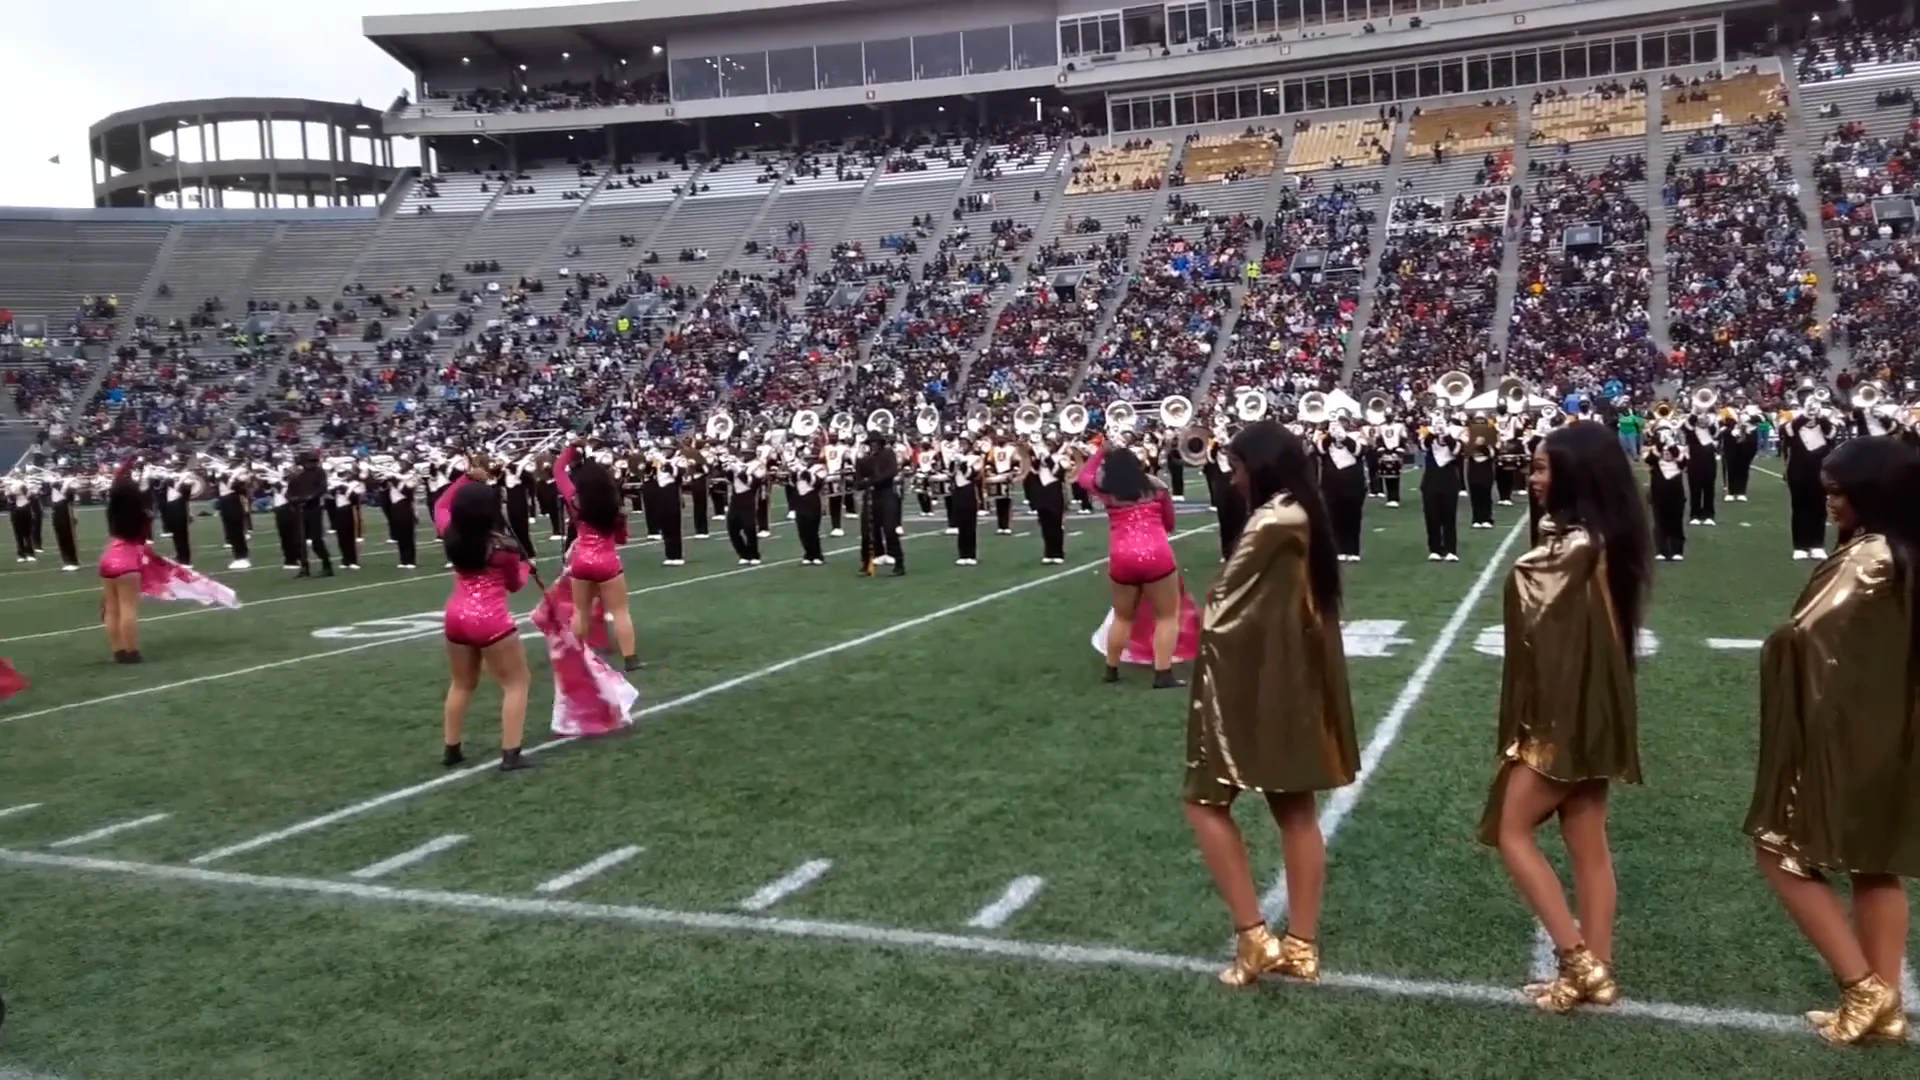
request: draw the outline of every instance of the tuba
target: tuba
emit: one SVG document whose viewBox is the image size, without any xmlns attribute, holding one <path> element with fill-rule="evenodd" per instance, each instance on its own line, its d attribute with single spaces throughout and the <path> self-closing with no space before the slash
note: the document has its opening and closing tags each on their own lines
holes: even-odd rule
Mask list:
<svg viewBox="0 0 1920 1080">
<path fill-rule="evenodd" d="M 1110 432 L 1122 432 L 1133 431 L 1137 418 L 1137 410 L 1130 402 L 1120 401 L 1109 405 L 1105 413 L 1105 427 Z"/>
<path fill-rule="evenodd" d="M 1181 429 L 1177 438 L 1177 453 L 1182 462 L 1190 467 L 1199 468 L 1206 464 L 1212 441 L 1211 434 L 1205 426 L 1194 424 Z"/>
<path fill-rule="evenodd" d="M 1088 424 L 1088 412 L 1083 404 L 1074 403 L 1063 407 L 1058 414 L 1057 424 L 1062 433 L 1069 435 L 1077 435 L 1085 431 Z"/>
<path fill-rule="evenodd" d="M 1193 407 L 1191 401 L 1183 396 L 1175 395 L 1161 401 L 1159 412 L 1160 421 L 1165 427 L 1178 430 L 1184 428 L 1193 417 Z"/>
<path fill-rule="evenodd" d="M 977 435 L 991 426 L 992 422 L 992 410 L 985 404 L 977 404 L 967 411 L 965 422 L 966 429 L 969 434 Z"/>
<path fill-rule="evenodd" d="M 1691 411 L 1697 414 L 1702 414 L 1711 412 L 1717 407 L 1719 400 L 1718 392 L 1709 387 L 1701 387 L 1693 392 L 1690 396 Z"/>
<path fill-rule="evenodd" d="M 1376 394 L 1370 396 L 1363 405 L 1363 418 L 1368 425 L 1378 427 L 1387 423 L 1389 419 L 1389 400 L 1383 395 Z"/>
<path fill-rule="evenodd" d="M 1851 398 L 1850 403 L 1853 408 L 1864 411 L 1871 410 L 1883 402 L 1885 396 L 1884 389 L 1878 382 L 1870 381 L 1861 385 L 1854 393 Z"/>
<path fill-rule="evenodd" d="M 723 443 L 730 441 L 735 426 L 733 418 L 728 413 L 721 411 L 710 416 L 706 424 L 705 432 L 708 440 L 712 442 Z"/>
<path fill-rule="evenodd" d="M 1024 436 L 1035 434 L 1041 429 L 1044 419 L 1042 411 L 1035 405 L 1029 403 L 1020 405 L 1013 413 L 1013 425 L 1015 433 Z"/>
<path fill-rule="evenodd" d="M 810 439 L 820 429 L 820 421 L 818 413 L 811 409 L 802 409 L 795 413 L 789 425 L 789 431 L 793 438 L 800 440 Z"/>
<path fill-rule="evenodd" d="M 916 431 L 923 436 L 931 436 L 938 430 L 940 422 L 939 410 L 931 404 L 923 404 L 915 410 L 914 422 Z"/>
<path fill-rule="evenodd" d="M 1434 382 L 1430 391 L 1433 396 L 1441 400 L 1448 409 L 1458 409 L 1473 396 L 1474 386 L 1471 377 L 1464 371 L 1449 371 Z"/>
<path fill-rule="evenodd" d="M 1299 422 L 1310 425 L 1318 425 L 1329 421 L 1326 393 L 1318 391 L 1311 391 L 1301 396 L 1297 410 L 1297 418 Z"/>
<path fill-rule="evenodd" d="M 853 415 L 847 411 L 841 411 L 833 415 L 828 425 L 829 430 L 835 437 L 844 438 L 851 436 L 855 427 Z"/>
<path fill-rule="evenodd" d="M 1256 423 L 1264 418 L 1269 408 L 1269 401 L 1265 392 L 1256 388 L 1240 387 L 1235 390 L 1233 396 L 1235 417 L 1242 423 Z"/>
<path fill-rule="evenodd" d="M 865 428 L 869 432 L 875 432 L 885 435 L 892 435 L 895 424 L 895 417 L 889 410 L 882 408 L 877 408 L 870 413 L 866 420 Z"/>
<path fill-rule="evenodd" d="M 1509 376 L 1502 379 L 1499 385 L 1499 401 L 1504 411 L 1510 414 L 1520 414 L 1526 411 L 1529 394 L 1523 381 L 1515 377 Z"/>
</svg>

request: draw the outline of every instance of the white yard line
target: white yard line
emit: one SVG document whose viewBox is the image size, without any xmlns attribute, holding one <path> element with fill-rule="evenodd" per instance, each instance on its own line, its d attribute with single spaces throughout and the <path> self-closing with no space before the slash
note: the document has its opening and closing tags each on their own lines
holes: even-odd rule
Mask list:
<svg viewBox="0 0 1920 1080">
<path fill-rule="evenodd" d="M 1784 479 L 1784 474 L 1765 467 L 1754 465 L 1753 470 L 1759 472 L 1778 478 Z"/>
<path fill-rule="evenodd" d="M 536 885 L 535 891 L 544 894 L 552 894 L 566 891 L 576 887 L 590 879 L 631 860 L 642 853 L 644 849 L 638 846 L 629 846 L 613 850 L 579 867 Z"/>
<path fill-rule="evenodd" d="M 1914 971 L 1910 960 L 1905 960 L 1902 967 L 1901 982 L 1902 1001 L 1906 1013 L 1911 1016 L 1920 1016 L 1920 986 L 1917 986 Z"/>
<path fill-rule="evenodd" d="M 375 880 L 417 864 L 464 843 L 468 837 L 461 834 L 446 834 L 438 837 L 414 848 L 354 871 L 349 876 L 357 880 Z"/>
<path fill-rule="evenodd" d="M 239 677 L 400 643 L 440 637 L 440 629 L 379 639 L 343 647 L 153 686 L 139 688 L 76 702 L 72 702 L 17 714 L 0 714 L 0 724 L 12 723 L 87 707 Z M 756 566 L 742 567 L 652 585 L 629 591 L 629 596 L 640 596 L 765 570 L 783 565 L 797 565 L 799 560 L 795 559 Z M 938 533 L 908 534 L 904 539 L 916 539 Z M 838 554 L 859 549 L 847 548 L 828 553 Z M 526 622 L 531 615 L 520 615 L 519 621 Z M 154 620 L 142 618 L 143 624 Z"/>
<path fill-rule="evenodd" d="M 281 894 L 315 896 L 373 904 L 585 923 L 604 923 L 859 944 L 895 950 L 977 956 L 1083 968 L 1126 968 L 1212 977 L 1222 964 L 1219 959 L 1157 953 L 1110 946 L 1026 942 L 993 936 L 889 928 L 850 923 L 725 912 L 696 912 L 637 906 L 414 889 L 350 881 L 259 875 L 186 867 L 0 849 L 0 863 L 208 886 L 245 888 Z M 1813 1033 L 1801 1017 L 1752 1010 L 1626 999 L 1611 1008 L 1584 1013 L 1598 1024 L 1629 1018 L 1690 1027 L 1808 1036 Z M 1326 972 L 1320 987 L 1391 997 L 1533 1009 L 1533 1002 L 1516 988 L 1338 972 Z M 1320 989 L 1289 986 L 1288 993 L 1319 993 Z"/>
<path fill-rule="evenodd" d="M 1109 561 L 1104 558 L 1029 580 L 849 639 L 789 658 L 637 711 L 636 720 L 658 715 L 848 651 L 858 649 L 900 634 L 1095 569 Z M 290 839 L 494 770 L 496 763 L 489 762 L 445 773 L 428 781 L 402 788 L 300 822 L 195 856 L 190 863 L 204 865 Z M 575 742 L 575 738 L 562 736 L 527 748 L 529 756 Z M 1175 540 L 1209 531 L 1215 526 L 1209 525 L 1172 535 Z"/>
<path fill-rule="evenodd" d="M 968 926 L 978 929 L 998 929 L 1034 899 L 1040 893 L 1045 880 L 1037 876 L 1020 876 L 1010 882 L 1000 897 L 977 912 L 968 922 Z"/>
<path fill-rule="evenodd" d="M 103 839 L 168 819 L 170 814 L 162 812 L 152 814 L 139 818 L 110 825 L 48 844 L 51 849 L 60 849 L 77 846 Z"/>
<path fill-rule="evenodd" d="M 832 866 L 832 860 L 815 859 L 807 861 L 782 877 L 764 886 L 738 904 L 742 910 L 753 912 L 764 911 L 785 898 L 803 890 L 825 875 Z"/>
<path fill-rule="evenodd" d="M 1557 952 L 1550 936 L 1542 924 L 1536 921 L 1534 925 L 1533 943 L 1529 977 L 1530 982 L 1551 982 L 1558 974 Z"/>
<path fill-rule="evenodd" d="M 1764 641 L 1760 639 L 1742 638 L 1723 638 L 1711 637 L 1706 639 L 1707 646 L 1713 650 L 1732 651 L 1757 650 L 1764 646 Z"/>
<path fill-rule="evenodd" d="M 1407 721 L 1464 628 L 1473 611 L 1500 572 L 1505 569 L 1511 549 L 1528 531 L 1528 519 L 1521 517 L 1493 552 L 1388 710 L 1375 727 L 1361 754 L 1360 768 L 1353 782 L 1332 792 L 1319 815 L 1319 825 L 1326 844 L 1330 845 L 1342 824 L 1354 809 L 1385 757 L 1399 739 Z M 1262 897 L 1262 909 L 1272 923 L 1283 923 L 1288 904 L 1285 875 L 1282 871 Z"/>
<path fill-rule="evenodd" d="M 36 809 L 42 805 L 41 803 L 26 803 L 3 808 L 0 808 L 0 818 L 2 818 Z"/>
</svg>

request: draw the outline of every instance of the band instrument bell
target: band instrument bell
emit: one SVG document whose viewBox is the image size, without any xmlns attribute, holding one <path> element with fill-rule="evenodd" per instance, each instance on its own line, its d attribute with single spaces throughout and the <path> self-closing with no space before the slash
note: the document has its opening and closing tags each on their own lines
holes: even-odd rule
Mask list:
<svg viewBox="0 0 1920 1080">
<path fill-rule="evenodd" d="M 1702 387 L 1694 390 L 1690 397 L 1691 410 L 1695 413 L 1709 413 L 1715 409 L 1719 400 L 1718 392 L 1709 387 Z"/>
<path fill-rule="evenodd" d="M 1105 413 L 1105 429 L 1111 433 L 1121 433 L 1133 431 L 1137 418 L 1137 411 L 1131 403 L 1124 401 L 1117 401 L 1108 406 Z"/>
<path fill-rule="evenodd" d="M 1515 377 L 1509 376 L 1502 379 L 1499 385 L 1499 400 L 1504 411 L 1510 414 L 1519 414 L 1527 411 L 1528 391 L 1523 381 Z"/>
<path fill-rule="evenodd" d="M 1855 391 L 1850 400 L 1851 407 L 1861 410 L 1870 410 L 1881 404 L 1885 396 L 1884 388 L 1876 381 L 1870 381 L 1864 383 Z"/>
<path fill-rule="evenodd" d="M 793 417 L 789 426 L 789 432 L 795 439 L 802 440 L 810 439 L 820 428 L 819 414 L 813 409 L 801 409 Z"/>
<path fill-rule="evenodd" d="M 1448 409 L 1456 409 L 1464 405 L 1473 395 L 1475 387 L 1472 379 L 1466 372 L 1455 370 L 1442 375 L 1431 387 L 1431 394 L 1440 400 Z"/>
<path fill-rule="evenodd" d="M 976 435 L 990 427 L 992 422 L 992 411 L 986 404 L 976 404 L 967 411 L 965 422 L 967 433 Z"/>
<path fill-rule="evenodd" d="M 1256 388 L 1242 387 L 1234 391 L 1234 410 L 1236 418 L 1243 423 L 1255 423 L 1263 419 L 1268 411 L 1269 403 L 1265 392 Z"/>
<path fill-rule="evenodd" d="M 1383 395 L 1376 394 L 1368 397 L 1363 407 L 1363 418 L 1368 425 L 1379 427 L 1388 422 L 1389 412 L 1389 400 Z"/>
<path fill-rule="evenodd" d="M 879 408 L 872 411 L 866 419 L 865 427 L 868 432 L 875 432 L 885 435 L 892 435 L 895 424 L 895 418 L 891 411 L 883 408 Z"/>
<path fill-rule="evenodd" d="M 711 441 L 719 443 L 729 443 L 734 430 L 734 421 L 730 414 L 723 411 L 711 415 L 706 424 L 705 430 L 707 438 Z"/>
<path fill-rule="evenodd" d="M 1044 413 L 1036 406 L 1028 402 L 1019 406 L 1013 413 L 1013 426 L 1016 434 L 1026 436 L 1039 432 L 1044 421 Z"/>
<path fill-rule="evenodd" d="M 1073 403 L 1062 408 L 1058 414 L 1057 425 L 1063 434 L 1070 435 L 1077 435 L 1085 431 L 1088 423 L 1088 412 L 1083 404 Z"/>
<path fill-rule="evenodd" d="M 1191 467 L 1199 468 L 1206 464 L 1213 437 L 1204 425 L 1192 424 L 1181 429 L 1176 440 L 1176 451 L 1181 461 Z"/>
<path fill-rule="evenodd" d="M 914 418 L 915 428 L 918 433 L 923 436 L 930 436 L 936 433 L 939 427 L 940 419 L 938 409 L 930 404 L 923 404 L 916 409 Z"/>
<path fill-rule="evenodd" d="M 1310 425 L 1317 425 L 1327 422 L 1329 418 L 1326 394 L 1320 391 L 1311 391 L 1300 396 L 1297 412 L 1299 422 Z"/>
<path fill-rule="evenodd" d="M 1193 407 L 1191 401 L 1183 396 L 1176 395 L 1164 399 L 1160 404 L 1159 415 L 1161 423 L 1167 428 L 1177 430 L 1184 428 L 1193 418 Z"/>
<path fill-rule="evenodd" d="M 851 413 L 847 411 L 842 411 L 833 415 L 828 426 L 831 433 L 837 437 L 843 438 L 851 435 L 855 427 L 854 419 Z"/>
</svg>

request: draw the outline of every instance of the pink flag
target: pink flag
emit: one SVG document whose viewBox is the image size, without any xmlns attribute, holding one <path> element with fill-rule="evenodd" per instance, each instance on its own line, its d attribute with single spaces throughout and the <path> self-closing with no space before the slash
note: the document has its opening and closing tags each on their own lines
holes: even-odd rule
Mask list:
<svg viewBox="0 0 1920 1080">
<path fill-rule="evenodd" d="M 169 560 L 148 548 L 143 555 L 141 570 L 141 593 L 147 597 L 166 600 L 189 600 L 203 605 L 237 609 L 242 605 L 232 588 Z"/>
<path fill-rule="evenodd" d="M 574 634 L 570 576 L 563 573 L 533 612 L 532 619 L 544 636 L 555 681 L 552 730 L 562 736 L 595 736 L 611 734 L 631 726 L 639 691 Z M 592 621 L 600 638 L 605 639 L 604 618 L 597 603 Z"/>
<path fill-rule="evenodd" d="M 4 702 L 30 685 L 5 658 L 0 658 L 0 703 Z"/>
<path fill-rule="evenodd" d="M 1152 606 L 1143 593 L 1136 607 L 1131 637 L 1122 654 L 1122 663 L 1150 666 L 1154 661 L 1153 648 L 1154 614 Z M 1180 608 L 1178 619 L 1179 632 L 1172 659 L 1174 663 L 1190 662 L 1197 656 L 1200 633 L 1199 610 L 1186 590 L 1183 577 L 1179 582 Z M 1109 634 L 1114 618 L 1110 608 L 1102 624 L 1094 633 L 1091 640 L 1093 648 L 1102 655 L 1106 654 Z"/>
</svg>

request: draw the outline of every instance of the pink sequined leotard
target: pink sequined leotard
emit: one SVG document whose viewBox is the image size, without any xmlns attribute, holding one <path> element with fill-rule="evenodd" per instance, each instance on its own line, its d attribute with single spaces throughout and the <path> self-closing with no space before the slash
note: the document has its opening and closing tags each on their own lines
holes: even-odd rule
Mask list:
<svg viewBox="0 0 1920 1080">
<path fill-rule="evenodd" d="M 613 532 L 601 531 L 580 520 L 574 509 L 577 504 L 576 489 L 569 473 L 576 457 L 575 448 L 569 446 L 554 465 L 554 477 L 558 493 L 567 504 L 576 526 L 577 535 L 568 558 L 568 572 L 577 579 L 597 583 L 611 580 L 623 574 L 618 548 L 628 539 L 623 516 Z"/>
<path fill-rule="evenodd" d="M 1097 481 L 1107 452 L 1103 446 L 1083 467 L 1076 481 L 1079 486 L 1098 497 L 1108 513 L 1110 528 L 1110 579 L 1117 583 L 1137 586 L 1151 583 L 1178 572 L 1168 537 L 1177 521 L 1169 492 L 1160 489 L 1154 498 L 1134 503 L 1120 503 L 1098 490 Z"/>
<path fill-rule="evenodd" d="M 517 627 L 507 603 L 507 595 L 522 590 L 529 578 L 528 564 L 518 552 L 495 549 L 483 570 L 476 572 L 456 570 L 454 588 L 444 610 L 445 636 L 449 642 L 477 648 L 486 648 L 515 634 Z M 434 510 L 434 520 L 437 531 L 444 535 L 450 520 L 454 497 L 471 479 L 461 475 L 442 495 Z"/>
</svg>

